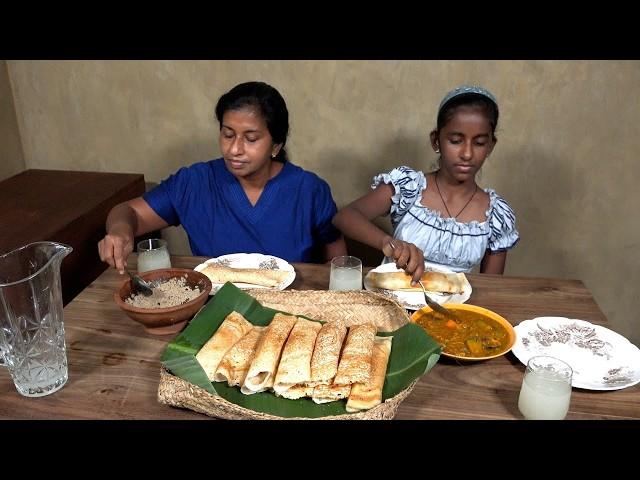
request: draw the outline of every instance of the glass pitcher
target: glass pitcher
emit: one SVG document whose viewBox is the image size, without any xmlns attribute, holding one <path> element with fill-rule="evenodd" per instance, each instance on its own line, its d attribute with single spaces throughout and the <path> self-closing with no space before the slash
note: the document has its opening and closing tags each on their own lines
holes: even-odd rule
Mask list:
<svg viewBox="0 0 640 480">
<path fill-rule="evenodd" d="M 24 396 L 37 397 L 50 394 L 61 388 L 68 380 L 68 371 L 63 319 L 63 308 L 60 273 L 61 262 L 73 249 L 67 245 L 47 241 L 31 243 L 0 256 L 0 364 L 7 367 L 18 392 Z"/>
</svg>

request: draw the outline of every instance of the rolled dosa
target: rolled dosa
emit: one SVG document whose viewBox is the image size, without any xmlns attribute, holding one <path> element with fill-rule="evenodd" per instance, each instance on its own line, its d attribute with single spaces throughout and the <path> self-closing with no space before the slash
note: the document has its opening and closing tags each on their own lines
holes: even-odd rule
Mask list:
<svg viewBox="0 0 640 480">
<path fill-rule="evenodd" d="M 245 382 L 242 384 L 240 389 L 242 394 L 249 395 L 270 390 L 273 388 L 275 375 L 270 375 L 267 380 L 262 387 L 256 390 L 251 389 L 246 387 L 246 376 L 245 378 Z"/>
<path fill-rule="evenodd" d="M 322 326 L 319 322 L 307 320 L 303 318 L 298 318 L 285 343 L 280 360 L 274 382 L 274 390 L 276 394 L 280 395 L 285 391 L 297 384 L 303 384 L 311 379 L 311 360 L 317 335 Z"/>
<path fill-rule="evenodd" d="M 376 332 L 376 327 L 370 323 L 351 326 L 348 333 L 342 353 L 337 372 L 333 382 L 334 384 L 339 385 L 358 383 L 369 381 L 371 373 L 371 365 L 374 341 Z"/>
<path fill-rule="evenodd" d="M 266 327 L 254 326 L 251 331 L 239 340 L 224 356 L 220 362 L 213 380 L 217 382 L 226 381 L 229 386 L 234 386 L 241 385 L 244 381 L 251 363 L 255 355 L 257 346 L 260 339 L 266 332 Z"/>
<path fill-rule="evenodd" d="M 320 330 L 317 337 L 311 361 L 311 380 L 308 384 L 313 385 L 330 384 L 337 372 L 342 346 L 347 333 L 347 328 L 344 322 L 340 319 L 323 324 Z"/>
<path fill-rule="evenodd" d="M 391 351 L 392 337 L 376 337 L 374 342 L 371 378 L 366 382 L 353 384 L 347 401 L 346 408 L 347 412 L 356 412 L 372 408 L 382 402 L 382 393 L 389 356 Z"/>
<path fill-rule="evenodd" d="M 315 403 L 320 404 L 340 400 L 348 397 L 352 388 L 351 384 L 343 385 L 337 385 L 333 384 L 329 385 L 324 384 L 316 386 L 313 390 L 312 399 Z"/>
<path fill-rule="evenodd" d="M 243 337 L 253 328 L 253 325 L 249 322 L 239 313 L 234 311 L 228 315 L 211 338 L 205 344 L 196 355 L 196 359 L 200 364 L 210 380 L 214 380 L 215 374 L 220 362 L 226 353 Z"/>
<path fill-rule="evenodd" d="M 283 347 L 289 334 L 297 321 L 297 317 L 278 313 L 277 312 L 268 327 L 266 332 L 259 342 L 256 350 L 256 354 L 250 366 L 246 377 L 241 389 L 242 393 L 254 393 L 266 390 L 274 384 L 274 378 L 278 365 Z"/>
<path fill-rule="evenodd" d="M 311 397 L 314 391 L 314 387 L 303 384 L 298 384 L 289 388 L 281 393 L 281 397 L 289 399 L 298 399 L 304 397 Z"/>
<path fill-rule="evenodd" d="M 274 287 L 282 283 L 291 275 L 290 271 L 283 270 L 267 269 L 235 268 L 227 267 L 223 265 L 213 263 L 208 265 L 200 271 L 207 276 L 213 283 L 223 283 L 228 282 L 246 283 L 261 286 Z"/>
<path fill-rule="evenodd" d="M 447 273 L 441 272 L 427 271 L 422 274 L 421 280 L 426 290 L 434 292 L 459 294 L 463 292 L 466 284 L 466 278 L 464 273 Z M 422 291 L 419 284 L 415 287 L 411 286 L 412 277 L 404 272 L 375 272 L 371 271 L 369 275 L 369 281 L 372 286 L 389 290 L 410 291 Z"/>
</svg>

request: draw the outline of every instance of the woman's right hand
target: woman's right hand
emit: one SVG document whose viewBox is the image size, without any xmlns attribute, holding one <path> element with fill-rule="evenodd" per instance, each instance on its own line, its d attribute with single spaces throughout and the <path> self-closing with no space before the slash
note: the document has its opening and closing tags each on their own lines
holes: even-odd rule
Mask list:
<svg viewBox="0 0 640 480">
<path fill-rule="evenodd" d="M 394 259 L 397 267 L 403 269 L 407 274 L 412 276 L 412 285 L 417 285 L 418 280 L 420 280 L 424 271 L 424 256 L 422 250 L 412 243 L 403 241 L 389 236 L 384 241 L 382 251 L 388 257 Z"/>
<path fill-rule="evenodd" d="M 116 269 L 123 274 L 127 265 L 126 260 L 133 250 L 134 246 L 134 237 L 132 228 L 124 226 L 117 228 L 112 228 L 103 239 L 99 241 L 98 246 L 100 259 Z"/>
</svg>

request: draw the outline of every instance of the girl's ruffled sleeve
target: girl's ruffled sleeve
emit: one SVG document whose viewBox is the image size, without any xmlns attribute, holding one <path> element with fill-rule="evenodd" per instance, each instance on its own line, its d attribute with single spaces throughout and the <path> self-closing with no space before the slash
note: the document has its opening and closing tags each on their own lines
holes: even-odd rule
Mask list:
<svg viewBox="0 0 640 480">
<path fill-rule="evenodd" d="M 519 233 L 516 228 L 516 218 L 513 210 L 503 198 L 497 196 L 491 217 L 490 225 L 491 231 L 488 244 L 488 248 L 491 252 L 496 253 L 508 250 L 515 246 L 520 238 Z"/>
<path fill-rule="evenodd" d="M 426 180 L 424 174 L 416 171 L 406 166 L 401 166 L 394 169 L 387 173 L 382 173 L 373 177 L 371 188 L 374 189 L 383 183 L 392 185 L 395 192 L 391 199 L 392 203 L 390 213 L 391 220 L 394 224 L 398 222 L 421 195 L 422 190 L 426 187 Z"/>
</svg>

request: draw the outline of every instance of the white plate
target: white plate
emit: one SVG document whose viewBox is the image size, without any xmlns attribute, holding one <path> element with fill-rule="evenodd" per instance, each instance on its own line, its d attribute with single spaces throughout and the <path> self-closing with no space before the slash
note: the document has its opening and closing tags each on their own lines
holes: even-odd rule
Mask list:
<svg viewBox="0 0 640 480">
<path fill-rule="evenodd" d="M 572 386 L 592 390 L 617 390 L 640 383 L 640 349 L 619 334 L 604 327 L 582 320 L 559 317 L 540 317 L 524 321 L 514 327 L 518 337 L 511 352 L 525 365 L 533 355 L 548 355 L 561 359 L 570 365 L 573 370 Z"/>
<path fill-rule="evenodd" d="M 244 283 L 234 283 L 238 288 L 243 289 L 260 288 L 278 290 L 283 290 L 293 282 L 296 275 L 294 267 L 289 263 L 282 259 L 274 256 L 255 253 L 240 253 L 225 255 L 207 260 L 203 263 L 196 266 L 193 270 L 200 271 L 205 268 L 208 264 L 217 263 L 234 268 L 251 268 L 289 271 L 290 275 L 282 282 L 274 287 L 268 287 Z M 224 284 L 214 283 L 210 294 L 214 294 Z"/>
<path fill-rule="evenodd" d="M 366 290 L 374 291 L 391 297 L 398 301 L 404 308 L 411 310 L 418 310 L 426 306 L 423 295 L 421 291 L 413 292 L 381 289 L 372 286 L 370 282 L 370 272 L 394 272 L 403 270 L 396 267 L 395 263 L 386 263 L 371 270 L 364 278 L 364 286 Z M 451 303 L 464 303 L 469 299 L 472 292 L 472 288 L 465 275 L 465 286 L 463 292 L 459 294 L 446 294 L 438 292 L 428 292 L 429 296 L 435 301 L 440 304 Z M 425 269 L 435 271 L 446 273 L 455 273 L 451 269 L 435 264 L 429 262 L 425 262 Z"/>
</svg>

